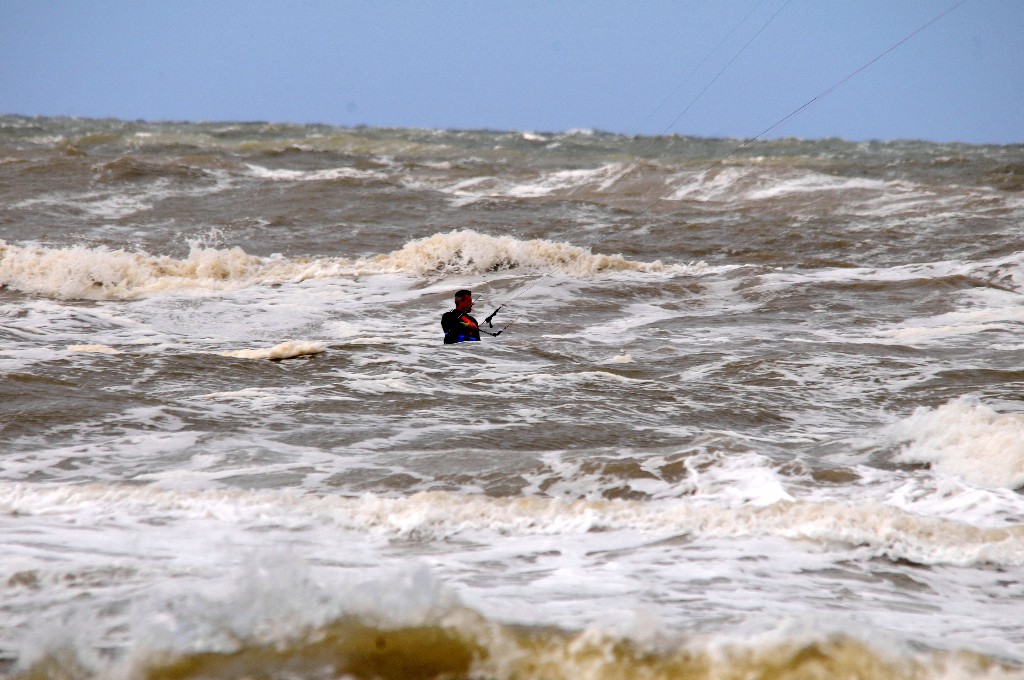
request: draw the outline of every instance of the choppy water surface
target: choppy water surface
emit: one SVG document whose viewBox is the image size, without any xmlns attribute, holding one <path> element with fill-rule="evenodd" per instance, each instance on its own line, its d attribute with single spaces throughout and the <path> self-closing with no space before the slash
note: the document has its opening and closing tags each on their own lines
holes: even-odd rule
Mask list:
<svg viewBox="0 0 1024 680">
<path fill-rule="evenodd" d="M 141 123 L 0 117 L 0 664 L 14 678 L 319 678 L 1024 677 L 1024 147 L 788 140 L 756 143 L 720 163 L 741 142 L 677 137 L 652 140 L 580 131 L 561 134 L 353 129 L 307 126 Z M 458 288 L 473 289 L 478 319 L 504 304 L 494 321 L 501 337 L 442 347 L 439 320 Z"/>
</svg>

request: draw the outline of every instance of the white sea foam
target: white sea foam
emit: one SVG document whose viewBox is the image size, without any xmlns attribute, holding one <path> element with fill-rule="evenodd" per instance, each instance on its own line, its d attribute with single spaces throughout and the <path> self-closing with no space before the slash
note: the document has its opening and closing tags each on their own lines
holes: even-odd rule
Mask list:
<svg viewBox="0 0 1024 680">
<path fill-rule="evenodd" d="M 881 489 L 888 489 L 881 497 L 884 504 L 900 508 L 910 513 L 935 517 L 955 518 L 959 521 L 977 526 L 1002 527 L 1012 527 L 1020 525 L 1024 519 L 1024 498 L 1014 490 L 1003 487 L 987 488 L 977 486 L 956 477 L 944 474 L 922 474 L 915 472 L 894 475 L 892 471 L 874 470 L 874 475 L 867 468 L 861 468 L 859 472 L 863 483 Z"/>
<path fill-rule="evenodd" d="M 934 409 L 920 407 L 909 417 L 891 426 L 889 433 L 890 438 L 903 446 L 895 460 L 906 463 L 928 463 L 941 472 L 959 477 L 973 484 L 988 487 L 1018 488 L 1024 486 L 1024 413 L 1001 414 L 985 405 L 975 396 L 963 396 Z"/>
<path fill-rule="evenodd" d="M 787 492 L 779 475 L 767 462 L 763 457 L 756 454 L 741 454 L 724 458 L 697 456 L 687 461 L 693 487 L 698 495 L 713 497 L 720 502 L 732 507 L 748 505 L 756 507 L 764 507 L 783 501 L 794 501 L 793 497 Z M 710 462 L 717 463 L 709 472 L 702 471 L 701 466 Z"/>
<path fill-rule="evenodd" d="M 720 199 L 732 192 L 734 183 L 742 177 L 741 169 L 726 167 L 712 174 L 706 171 L 695 174 L 688 172 L 677 176 L 672 179 L 672 184 L 676 186 L 680 181 L 684 182 L 672 191 L 664 196 L 662 200 L 672 200 L 676 201 L 687 200 L 709 202 Z"/>
<path fill-rule="evenodd" d="M 486 198 L 516 198 L 523 199 L 543 197 L 586 189 L 595 192 L 603 192 L 608 190 L 629 172 L 631 166 L 621 163 L 613 163 L 594 168 L 549 171 L 525 181 L 514 181 L 488 176 L 482 176 L 450 182 L 425 184 L 420 181 L 406 181 L 410 187 L 428 186 L 452 196 L 454 205 L 463 206 Z"/>
<path fill-rule="evenodd" d="M 141 487 L 113 487 L 104 485 L 50 486 L 1 484 L 0 511 L 20 515 L 116 515 L 140 519 L 172 513 L 177 520 L 221 518 L 238 526 L 257 527 L 271 518 L 275 526 L 306 526 L 311 520 L 350 530 L 417 540 L 446 540 L 463 534 L 536 535 L 585 534 L 589 532 L 621 530 L 711 538 L 764 536 L 866 547 L 881 556 L 927 564 L 1019 566 L 1024 563 L 1024 526 L 984 528 L 956 521 L 923 516 L 871 501 L 861 503 L 786 501 L 764 505 L 741 503 L 729 507 L 691 502 L 567 501 L 538 497 L 498 498 L 441 492 L 424 492 L 400 499 L 369 495 L 358 498 L 227 491 L 188 492 Z"/>
<path fill-rule="evenodd" d="M 116 354 L 122 353 L 119 350 L 104 344 L 82 344 L 78 345 L 72 345 L 68 346 L 68 350 L 71 351 L 87 353 Z"/>
<path fill-rule="evenodd" d="M 52 206 L 64 209 L 71 207 L 94 216 L 114 220 L 124 218 L 136 213 L 152 209 L 154 202 L 171 195 L 167 188 L 166 180 L 156 180 L 147 191 L 129 193 L 91 192 L 76 194 L 56 193 L 39 198 L 25 199 L 10 207 L 19 209 L 32 208 L 39 206 Z"/>
<path fill-rule="evenodd" d="M 1010 256 L 989 260 L 942 260 L 931 262 L 923 262 L 878 268 L 861 267 L 825 268 L 807 271 L 781 270 L 761 274 L 758 288 L 767 290 L 784 288 L 789 286 L 825 283 L 896 282 L 960 277 L 976 282 L 981 287 L 987 287 L 1009 293 L 1018 292 L 1018 288 L 1024 289 L 1024 250 Z M 1009 321 L 1018 319 L 1013 311 L 1007 311 Z M 1017 309 L 1019 305 L 1003 305 Z"/>
<path fill-rule="evenodd" d="M 880 211 L 901 211 L 928 197 L 923 189 L 905 183 L 872 179 L 840 177 L 821 173 L 792 170 L 785 172 L 770 171 L 756 165 L 746 166 L 728 166 L 712 171 L 681 173 L 672 178 L 670 184 L 675 187 L 664 199 L 676 201 L 684 200 L 709 203 L 725 201 L 738 202 L 759 202 L 796 197 L 806 200 L 819 201 L 823 195 L 836 196 L 837 207 L 840 201 L 844 212 L 876 214 Z"/>
<path fill-rule="evenodd" d="M 1013 340 L 1019 335 L 1019 328 L 1024 322 L 1024 305 L 1020 305 L 1019 294 L 1002 288 L 985 287 L 974 289 L 963 294 L 960 309 L 932 316 L 908 319 L 880 332 L 881 337 L 891 338 L 903 344 L 922 344 L 938 340 L 986 333 L 990 338 L 1001 332 Z"/>
<path fill-rule="evenodd" d="M 785 181 L 751 190 L 744 195 L 743 199 L 755 201 L 772 199 L 797 194 L 807 194 L 829 192 L 862 191 L 880 192 L 890 190 L 893 186 L 885 181 L 853 178 L 844 178 L 816 173 L 809 173 Z"/>
<path fill-rule="evenodd" d="M 185 187 L 174 185 L 165 178 L 159 178 L 135 188 L 121 188 L 115 191 L 98 190 L 81 192 L 55 192 L 17 202 L 10 207 L 17 209 L 37 209 L 42 206 L 52 208 L 64 215 L 69 209 L 104 219 L 119 220 L 152 209 L 156 203 L 169 198 L 182 197 L 195 197 L 219 193 L 231 188 L 235 182 L 226 172 L 210 168 L 204 173 L 215 181 L 208 184 L 195 184 Z"/>
<path fill-rule="evenodd" d="M 339 179 L 387 179 L 387 174 L 378 171 L 364 170 L 348 167 L 343 167 L 311 171 L 305 171 L 286 169 L 271 169 L 253 164 L 246 164 L 251 176 L 260 179 L 279 181 L 301 182 L 306 181 L 327 181 Z"/>
<path fill-rule="evenodd" d="M 320 342 L 300 341 L 286 341 L 269 348 L 257 348 L 227 351 L 218 353 L 224 356 L 251 359 L 264 359 L 279 360 L 321 353 L 326 350 L 326 345 Z"/>
<path fill-rule="evenodd" d="M 528 183 L 509 186 L 502 191 L 503 195 L 524 198 L 545 196 L 569 189 L 574 189 L 587 187 L 594 191 L 606 191 L 623 177 L 629 170 L 629 166 L 621 164 L 610 164 L 594 169 L 568 170 L 553 171 L 542 175 L 538 180 Z"/>
</svg>

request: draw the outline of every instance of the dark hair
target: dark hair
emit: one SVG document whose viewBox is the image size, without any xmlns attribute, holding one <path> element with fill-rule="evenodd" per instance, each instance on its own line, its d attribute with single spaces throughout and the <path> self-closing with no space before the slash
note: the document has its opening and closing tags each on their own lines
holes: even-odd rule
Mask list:
<svg viewBox="0 0 1024 680">
<path fill-rule="evenodd" d="M 458 301 L 466 297 L 471 296 L 471 290 L 461 289 L 455 293 L 454 297 L 456 301 Z"/>
</svg>

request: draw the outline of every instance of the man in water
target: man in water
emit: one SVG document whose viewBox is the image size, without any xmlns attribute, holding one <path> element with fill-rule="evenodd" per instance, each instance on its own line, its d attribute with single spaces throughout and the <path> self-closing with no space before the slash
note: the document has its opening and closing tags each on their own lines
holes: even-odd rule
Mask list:
<svg viewBox="0 0 1024 680">
<path fill-rule="evenodd" d="M 469 313 L 472 309 L 473 304 L 471 291 L 463 289 L 456 292 L 454 298 L 456 308 L 442 315 L 441 324 L 445 333 L 444 344 L 453 344 L 466 341 L 480 341 L 480 334 L 478 322 Z"/>
</svg>

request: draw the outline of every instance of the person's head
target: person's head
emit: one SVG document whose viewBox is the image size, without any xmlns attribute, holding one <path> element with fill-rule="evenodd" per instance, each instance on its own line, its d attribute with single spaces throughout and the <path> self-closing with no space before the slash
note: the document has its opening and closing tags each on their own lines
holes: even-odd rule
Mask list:
<svg viewBox="0 0 1024 680">
<path fill-rule="evenodd" d="M 455 292 L 455 308 L 461 312 L 467 312 L 471 311 L 473 304 L 471 291 L 463 289 Z"/>
</svg>

